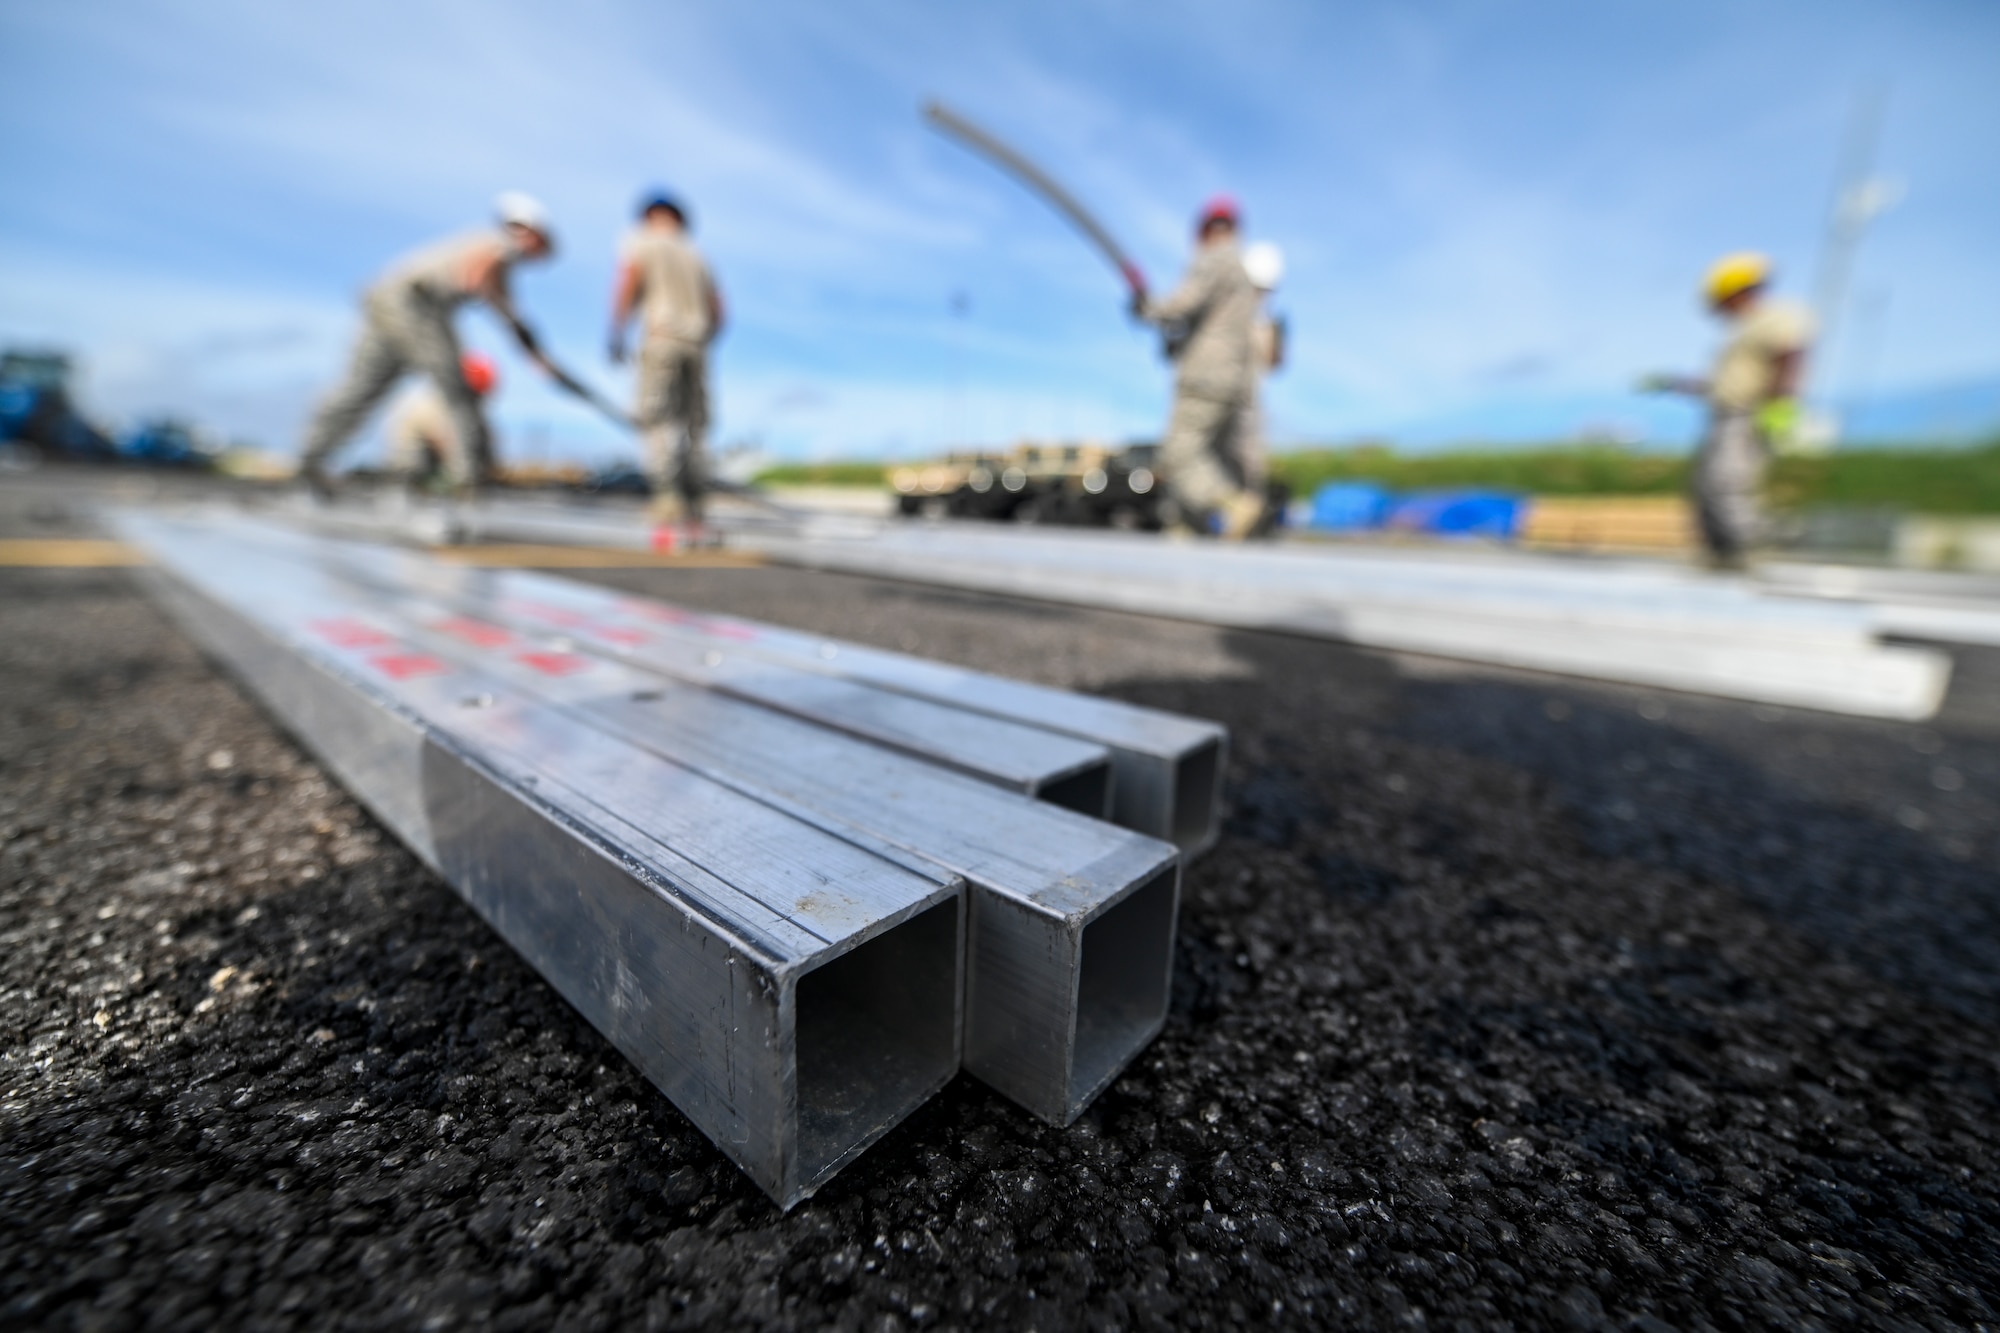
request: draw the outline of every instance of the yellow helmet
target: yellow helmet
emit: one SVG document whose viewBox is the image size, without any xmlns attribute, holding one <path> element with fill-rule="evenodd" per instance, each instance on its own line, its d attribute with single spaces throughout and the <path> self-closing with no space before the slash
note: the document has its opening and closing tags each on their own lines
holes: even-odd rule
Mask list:
<svg viewBox="0 0 2000 1333">
<path fill-rule="evenodd" d="M 1763 285 L 1769 280 L 1772 267 L 1769 258 L 1757 252 L 1737 252 L 1725 256 L 1712 265 L 1706 276 L 1703 287 L 1704 294 L 1710 305 L 1717 305 L 1749 289 Z"/>
</svg>

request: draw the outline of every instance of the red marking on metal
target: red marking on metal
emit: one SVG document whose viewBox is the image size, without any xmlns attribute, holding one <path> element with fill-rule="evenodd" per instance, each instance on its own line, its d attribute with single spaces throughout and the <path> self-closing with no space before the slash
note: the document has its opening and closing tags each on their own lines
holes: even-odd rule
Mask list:
<svg viewBox="0 0 2000 1333">
<path fill-rule="evenodd" d="M 447 670 L 446 665 L 437 658 L 417 653 L 395 653 L 375 656 L 369 660 L 379 670 L 394 680 L 403 680 L 420 676 L 443 673 Z"/>
<path fill-rule="evenodd" d="M 386 645 L 393 642 L 391 636 L 361 621 L 353 619 L 333 619 L 312 622 L 310 628 L 327 641 L 339 647 L 369 647 Z"/>
<path fill-rule="evenodd" d="M 572 628 L 587 623 L 587 616 L 562 608 L 528 600 L 511 599 L 504 604 L 509 611 L 535 618 L 561 627 Z"/>
<path fill-rule="evenodd" d="M 750 640 L 758 637 L 756 632 L 746 627 L 727 622 L 706 621 L 700 626 L 707 632 L 719 637 L 740 641 Z"/>
<path fill-rule="evenodd" d="M 682 624 L 700 620 L 698 617 L 677 608 L 644 602 L 623 603 L 621 608 L 630 613 L 667 624 Z"/>
<path fill-rule="evenodd" d="M 652 552 L 660 554 L 672 554 L 676 545 L 676 535 L 671 527 L 655 527 L 651 532 L 650 541 Z"/>
<path fill-rule="evenodd" d="M 645 632 L 637 629 L 614 627 L 597 627 L 592 632 L 599 638 L 609 642 L 625 646 L 636 646 L 647 641 L 650 636 Z"/>
<path fill-rule="evenodd" d="M 466 617 L 452 617 L 436 624 L 435 629 L 478 647 L 493 648 L 505 646 L 513 641 L 513 637 L 506 629 Z"/>
<path fill-rule="evenodd" d="M 552 676 L 563 676 L 585 669 L 589 664 L 587 659 L 578 655 L 552 651 L 519 654 L 515 660 L 544 674 Z"/>
</svg>

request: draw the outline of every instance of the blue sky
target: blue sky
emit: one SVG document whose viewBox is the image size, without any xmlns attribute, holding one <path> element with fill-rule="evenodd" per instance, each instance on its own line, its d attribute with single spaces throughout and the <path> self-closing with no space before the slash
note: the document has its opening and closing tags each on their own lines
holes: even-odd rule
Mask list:
<svg viewBox="0 0 2000 1333">
<path fill-rule="evenodd" d="M 921 100 L 939 95 L 1027 150 L 1092 205 L 1161 284 L 1184 263 L 1192 208 L 1217 189 L 1243 200 L 1251 233 L 1284 246 L 1295 361 L 1268 389 L 1279 439 L 1533 437 L 1603 427 L 1682 439 L 1693 414 L 1623 392 L 1641 369 L 1699 367 L 1717 337 L 1692 298 L 1701 269 L 1724 249 L 1768 249 L 1792 292 L 1808 289 L 1846 123 L 1861 88 L 1890 84 L 1879 169 L 1907 183 L 1907 198 L 1867 236 L 1854 282 L 1859 311 L 1829 356 L 1832 387 L 1886 399 L 1938 389 L 2000 382 L 2000 7 L 1989 3 L 1375 3 L 639 4 L 374 3 L 297 6 L 222 0 L 168 6 L 102 2 L 0 8 L 0 106 L 7 142 L 0 210 L 0 337 L 67 343 L 87 357 L 89 399 L 114 419 L 169 409 L 286 448 L 353 336 L 355 290 L 400 250 L 480 220 L 496 189 L 527 188 L 549 201 L 564 243 L 558 262 L 523 276 L 519 293 L 557 352 L 614 394 L 629 389 L 600 353 L 615 243 L 641 185 L 663 180 L 686 194 L 735 316 L 715 362 L 720 434 L 796 456 L 910 455 L 961 437 L 1151 433 L 1166 410 L 1167 375 L 1100 262 L 1030 195 L 920 124 Z M 503 356 L 509 379 L 496 407 L 512 448 L 604 456 L 619 439 Z M 499 347 L 490 323 L 471 316 L 472 341 Z"/>
</svg>

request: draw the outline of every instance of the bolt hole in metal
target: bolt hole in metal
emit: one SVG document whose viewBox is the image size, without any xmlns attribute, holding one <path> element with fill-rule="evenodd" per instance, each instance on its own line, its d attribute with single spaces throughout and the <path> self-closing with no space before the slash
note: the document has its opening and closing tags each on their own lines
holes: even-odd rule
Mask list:
<svg viewBox="0 0 2000 1333">
<path fill-rule="evenodd" d="M 800 977 L 796 994 L 796 1084 L 801 1181 L 814 1181 L 911 1110 L 949 1077 L 957 1064 L 959 904 L 955 899 L 933 906 Z"/>
<path fill-rule="evenodd" d="M 657 702 L 665 696 L 661 690 L 649 690 L 635 691 L 630 697 L 634 702 Z"/>
<path fill-rule="evenodd" d="M 494 697 L 489 694 L 478 694 L 465 697 L 460 701 L 463 708 L 480 709 L 492 707 L 495 703 Z"/>
<path fill-rule="evenodd" d="M 1070 1114 L 1076 1114 L 1163 1022 L 1168 1001 L 1176 895 L 1176 870 L 1170 868 L 1127 896 L 1085 927 L 1081 944 Z"/>
</svg>

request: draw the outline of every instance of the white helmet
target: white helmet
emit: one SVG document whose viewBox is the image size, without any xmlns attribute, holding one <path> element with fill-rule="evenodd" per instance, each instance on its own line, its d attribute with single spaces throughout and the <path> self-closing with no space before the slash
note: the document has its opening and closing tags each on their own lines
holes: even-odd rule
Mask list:
<svg viewBox="0 0 2000 1333">
<path fill-rule="evenodd" d="M 1281 249 L 1271 242 L 1258 242 L 1247 247 L 1243 254 L 1242 263 L 1245 271 L 1252 283 L 1258 290 L 1268 292 L 1276 289 L 1284 275 L 1284 259 Z"/>
<path fill-rule="evenodd" d="M 521 191 L 502 191 L 494 200 L 494 212 L 501 223 L 520 226 L 539 233 L 554 249 L 554 235 L 547 208 L 535 197 Z"/>
</svg>

